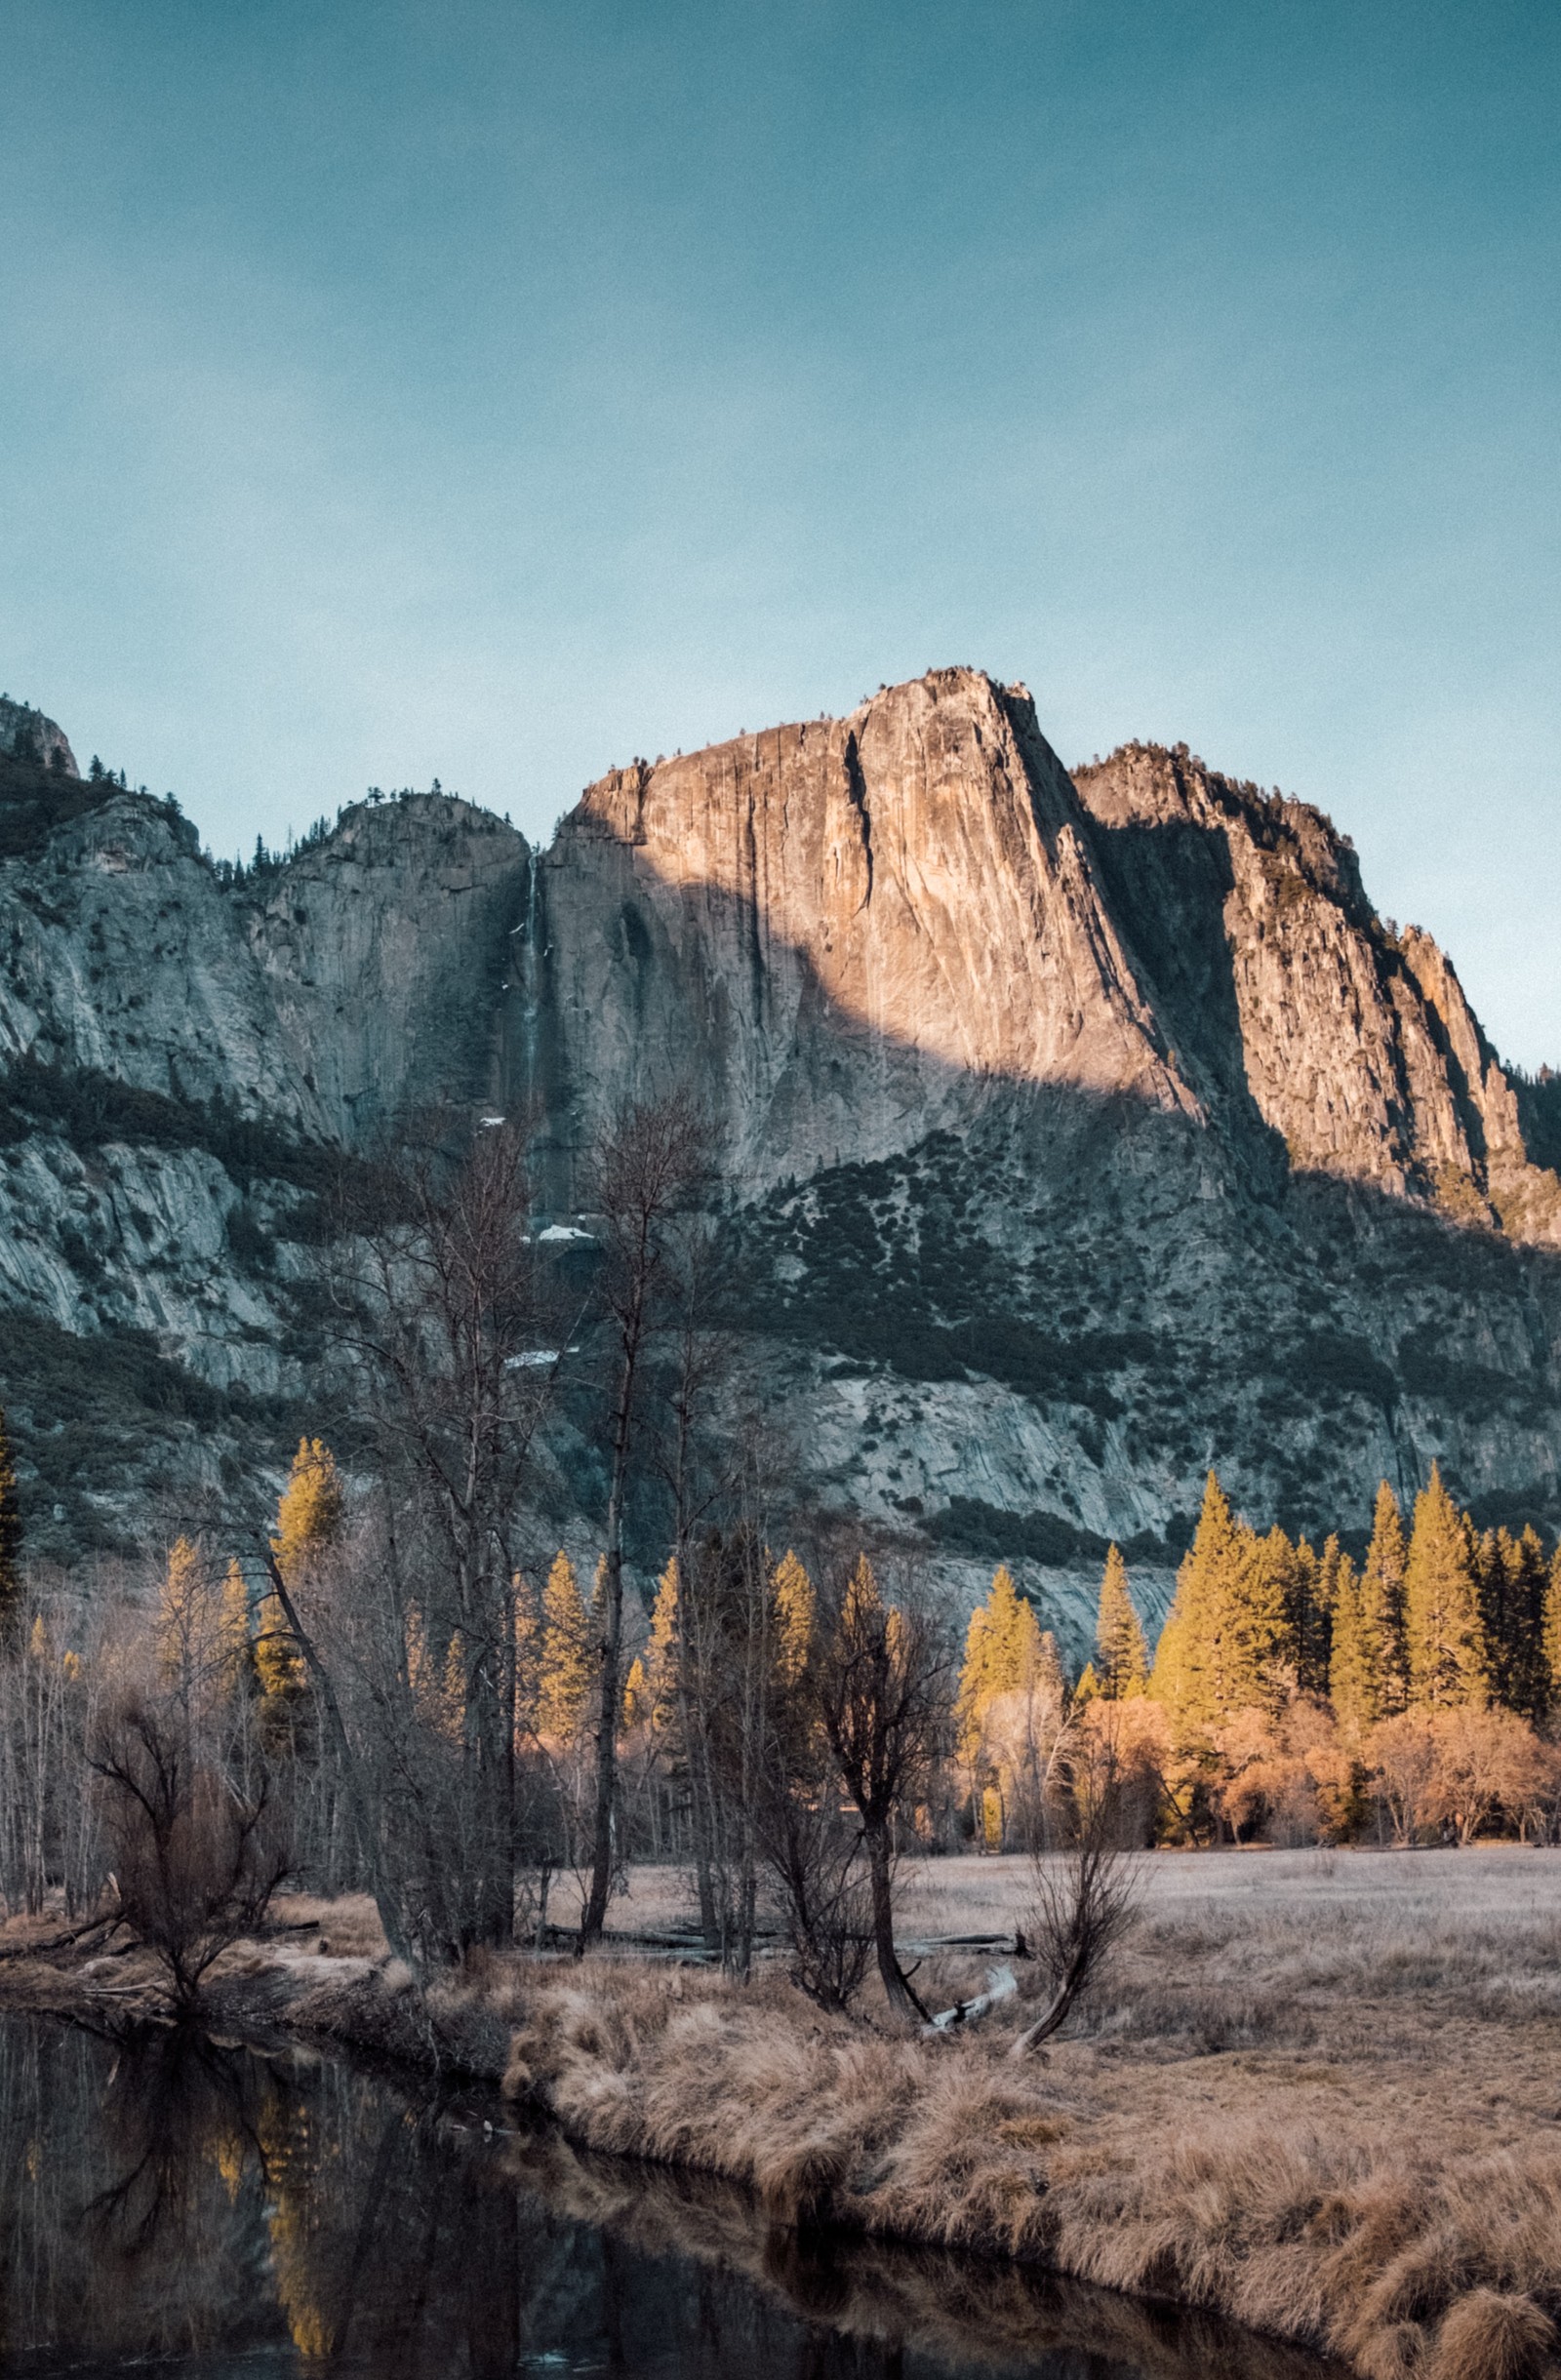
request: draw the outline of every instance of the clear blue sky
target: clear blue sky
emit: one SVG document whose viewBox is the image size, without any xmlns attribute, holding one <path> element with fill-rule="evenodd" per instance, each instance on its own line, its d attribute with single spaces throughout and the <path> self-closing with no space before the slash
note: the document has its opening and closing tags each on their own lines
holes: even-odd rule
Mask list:
<svg viewBox="0 0 1561 2380">
<path fill-rule="evenodd" d="M 56 714 L 78 747 L 180 799 L 218 850 L 276 839 L 367 786 L 441 779 L 540 832 L 609 764 L 854 702 L 869 688 L 954 659 L 1025 679 L 1064 759 L 1150 735 L 1320 803 L 1355 835 L 1379 905 L 1443 938 L 1504 1052 L 1561 1061 L 1561 9 L 1490 0 L 1257 0 L 1251 5 L 611 0 L 0 0 L 0 685 Z"/>
</svg>

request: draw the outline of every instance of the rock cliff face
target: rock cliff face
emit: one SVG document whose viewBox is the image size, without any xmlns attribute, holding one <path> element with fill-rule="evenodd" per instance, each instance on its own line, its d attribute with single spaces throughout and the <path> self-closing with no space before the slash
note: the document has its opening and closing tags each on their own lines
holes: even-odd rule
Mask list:
<svg viewBox="0 0 1561 2380">
<path fill-rule="evenodd" d="M 1260 1123 L 1282 1141 L 1288 1166 L 1440 1204 L 1461 1218 L 1501 1223 L 1521 1238 L 1561 1241 L 1561 1213 L 1551 1181 L 1528 1160 L 1514 1091 L 1480 1030 L 1450 964 L 1429 937 L 1413 929 L 1397 936 L 1375 914 L 1363 892 L 1352 847 L 1313 809 L 1233 785 L 1181 753 L 1130 746 L 1077 776 L 1080 794 L 1096 824 L 1100 875 L 1156 987 L 1157 1003 L 1229 1132 Z"/>
<path fill-rule="evenodd" d="M 1064 772 L 1038 733 L 1029 699 L 968 671 L 944 671 L 881 698 L 845 721 L 786 728 L 656 767 L 617 772 L 588 790 L 540 867 L 541 929 L 550 949 L 537 1005 L 553 1029 L 548 1103 L 588 1129 L 627 1090 L 693 1068 L 709 1087 L 744 1176 L 773 1177 L 905 1145 L 941 1124 L 959 1125 L 1014 1092 L 1048 1087 L 1096 1102 L 1126 1097 L 1166 1112 L 1195 1113 L 1102 894 L 1092 861 L 1088 819 Z"/>
<path fill-rule="evenodd" d="M 178 1439 L 186 1463 L 239 1467 L 310 1407 L 306 1237 L 322 1152 L 368 1147 L 401 1113 L 436 1101 L 535 1105 L 544 1198 L 571 1212 L 591 1133 L 623 1099 L 690 1080 L 722 1122 L 752 1292 L 744 1313 L 754 1369 L 806 1448 L 809 1491 L 925 1537 L 953 1567 L 1004 1551 L 1040 1566 L 1077 1610 L 1108 1534 L 1163 1575 L 1213 1459 L 1258 1517 L 1311 1527 L 1361 1518 L 1379 1475 L 1412 1489 L 1434 1452 L 1489 1510 L 1560 1513 L 1561 1181 L 1543 1166 L 1549 1111 L 1503 1072 L 1435 944 L 1374 914 L 1349 846 L 1317 812 L 1231 783 L 1185 754 L 1134 745 L 1070 778 L 1042 737 L 1026 692 L 954 669 L 883 694 L 855 713 L 610 774 L 588 790 L 544 854 L 480 810 L 440 795 L 352 809 L 326 840 L 242 882 L 225 881 L 167 806 L 71 774 L 38 713 L 0 762 L 0 1300 L 34 1504 L 65 1539 L 114 1527 L 147 1443 Z M 120 1382 L 118 1437 L 71 1365 Z"/>
</svg>

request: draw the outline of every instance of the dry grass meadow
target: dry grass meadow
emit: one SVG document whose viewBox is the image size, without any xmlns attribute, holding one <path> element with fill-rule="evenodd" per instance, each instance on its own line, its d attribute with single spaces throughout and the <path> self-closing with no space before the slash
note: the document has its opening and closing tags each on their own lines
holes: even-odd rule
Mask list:
<svg viewBox="0 0 1561 2380">
<path fill-rule="evenodd" d="M 1016 2067 L 1004 2053 L 1019 2011 L 942 2045 L 894 2040 L 822 2019 L 773 1979 L 740 1992 L 701 1975 L 609 1964 L 566 1972 L 518 2011 L 510 2087 L 531 2091 L 592 2145 L 690 2163 L 745 2182 L 780 2218 L 821 2213 L 863 2230 L 1036 2256 L 1085 2280 L 1216 2308 L 1265 2331 L 1332 2351 L 1370 2380 L 1511 2380 L 1559 2368 L 1553 2318 L 1561 2317 L 1561 1853 L 1491 1845 L 1461 1851 L 1157 1853 L 1146 1859 L 1142 1916 L 1109 1981 L 1042 2065 Z M 930 1861 L 902 1895 L 906 1938 L 1008 1931 L 1022 1915 L 1029 1876 L 1021 1859 Z M 926 1958 L 916 1987 L 936 2003 L 981 1987 L 987 1955 L 942 1952 Z M 681 1913 L 676 1881 L 645 1872 L 615 1911 L 620 1924 L 647 1929 Z"/>
<path fill-rule="evenodd" d="M 273 2022 L 316 2037 L 425 2057 L 432 2046 L 555 2118 L 575 2143 L 740 2184 L 779 2229 L 830 2223 L 861 2239 L 978 2248 L 1104 2285 L 1203 2308 L 1338 2359 L 1368 2380 L 1533 2380 L 1561 2366 L 1561 1853 L 1486 1845 L 1460 1851 L 1147 1854 L 1141 1918 L 1109 1978 L 1040 2061 L 1006 2054 L 1042 1983 L 1021 1964 L 1021 1994 L 981 2025 L 937 2042 L 905 2037 L 868 2021 L 824 2017 L 790 1986 L 778 1957 L 744 1987 L 623 1942 L 688 1917 L 680 1880 L 641 1870 L 614 1908 L 618 1949 L 586 1962 L 492 1958 L 419 2002 L 390 1968 L 368 1903 L 278 1903 L 285 1933 L 228 1954 L 219 1984 L 236 2024 Z M 901 1939 L 1013 1931 L 1030 1884 L 1022 1859 L 932 1861 L 904 1882 Z M 916 1988 L 935 2006 L 980 1989 L 991 1953 L 924 1949 Z M 130 1993 L 135 1961 L 98 1962 L 58 1991 Z"/>
</svg>

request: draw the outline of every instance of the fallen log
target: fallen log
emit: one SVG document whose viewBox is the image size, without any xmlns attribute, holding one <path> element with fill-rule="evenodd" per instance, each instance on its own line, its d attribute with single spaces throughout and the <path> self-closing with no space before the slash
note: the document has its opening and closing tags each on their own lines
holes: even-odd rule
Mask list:
<svg viewBox="0 0 1561 2380">
<path fill-rule="evenodd" d="M 988 1970 L 986 1992 L 968 2001 L 957 2002 L 954 2006 L 934 2016 L 924 2028 L 924 2037 L 944 2034 L 983 2016 L 994 2006 L 1014 1996 L 1019 1988 L 1012 1967 L 1005 1964 Z"/>
</svg>

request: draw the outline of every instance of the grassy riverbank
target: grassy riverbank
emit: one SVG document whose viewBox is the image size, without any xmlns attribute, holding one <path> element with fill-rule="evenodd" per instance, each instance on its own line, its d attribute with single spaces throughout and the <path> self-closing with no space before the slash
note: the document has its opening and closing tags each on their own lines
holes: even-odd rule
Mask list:
<svg viewBox="0 0 1561 2380">
<path fill-rule="evenodd" d="M 1552 2320 L 1561 2316 L 1561 1856 L 1483 1848 L 1461 1853 L 1163 1855 L 1152 1862 L 1142 1920 L 1111 1981 L 1042 2064 L 1016 2065 L 1005 2053 L 1023 2007 L 937 2044 L 821 2016 L 772 1967 L 743 1989 L 703 1972 L 623 1955 L 584 1963 L 490 1960 L 420 2001 L 386 1965 L 365 1907 L 292 1908 L 297 1932 L 230 1954 L 216 1986 L 221 2013 L 413 2058 L 452 2057 L 551 2114 L 579 2142 L 722 2176 L 749 2189 L 779 2223 L 830 2222 L 863 2235 L 997 2250 L 1117 2288 L 1172 2297 L 1338 2355 L 1369 2380 L 1506 2380 L 1560 2368 Z M 933 1865 L 906 1899 L 906 1934 L 997 1930 L 1019 1908 L 1021 1864 L 959 1861 Z M 137 1961 L 95 1961 L 74 1975 L 39 1960 L 5 1964 L 9 1991 L 113 1994 L 122 2010 L 138 1996 Z M 978 1986 L 983 1962 L 942 1954 L 925 1964 L 917 1986 L 941 1999 Z M 665 1879 L 643 1876 L 617 1915 L 640 1928 L 672 1916 Z"/>
</svg>

